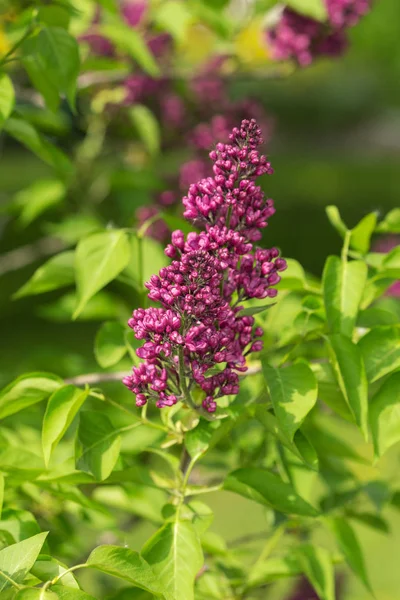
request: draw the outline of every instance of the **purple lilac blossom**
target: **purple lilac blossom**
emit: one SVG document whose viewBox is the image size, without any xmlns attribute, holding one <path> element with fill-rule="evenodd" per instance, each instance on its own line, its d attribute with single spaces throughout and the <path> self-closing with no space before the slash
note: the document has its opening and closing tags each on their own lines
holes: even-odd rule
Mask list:
<svg viewBox="0 0 400 600">
<path fill-rule="evenodd" d="M 172 260 L 169 266 L 163 268 L 146 283 L 149 299 L 160 304 L 160 308 L 136 309 L 128 323 L 135 333 L 136 338 L 145 341 L 136 353 L 144 362 L 132 370 L 132 375 L 125 377 L 123 382 L 136 396 L 136 406 L 142 406 L 151 399 L 159 408 L 173 405 L 181 400 L 194 407 L 191 392 L 195 386 L 204 393 L 199 407 L 209 414 L 217 410 L 217 401 L 221 396 L 238 394 L 239 388 L 239 373 L 247 371 L 246 355 L 262 350 L 262 328 L 256 326 L 254 317 L 242 314 L 242 302 L 252 298 L 276 297 L 275 285 L 281 280 L 278 273 L 286 269 L 286 261 L 279 257 L 278 249 L 264 250 L 252 244 L 260 237 L 254 232 L 267 225 L 267 220 L 274 212 L 272 200 L 266 199 L 254 180 L 259 176 L 273 173 L 271 165 L 258 149 L 262 142 L 261 131 L 254 120 L 243 120 L 240 127 L 232 129 L 228 143 L 218 143 L 210 155 L 213 165 L 213 176 L 194 184 L 184 201 L 186 219 L 204 227 L 200 233 L 191 232 L 185 237 L 181 230 L 174 231 L 165 252 Z M 211 373 L 218 364 L 220 369 Z"/>
<path fill-rule="evenodd" d="M 277 60 L 287 60 L 292 59 L 299 65 L 303 67 L 310 65 L 315 57 L 324 55 L 333 56 L 341 55 L 348 45 L 346 29 L 357 24 L 361 17 L 369 11 L 371 0 L 325 0 L 328 17 L 327 22 L 320 22 L 304 16 L 289 8 L 285 8 L 277 25 L 267 32 L 267 37 L 272 49 L 273 58 Z"/>
<path fill-rule="evenodd" d="M 388 235 L 381 238 L 376 241 L 372 248 L 373 251 L 381 253 L 387 253 L 400 245 L 400 236 L 396 235 Z M 396 297 L 400 297 L 400 280 L 392 284 L 386 292 L 386 295 Z"/>
</svg>

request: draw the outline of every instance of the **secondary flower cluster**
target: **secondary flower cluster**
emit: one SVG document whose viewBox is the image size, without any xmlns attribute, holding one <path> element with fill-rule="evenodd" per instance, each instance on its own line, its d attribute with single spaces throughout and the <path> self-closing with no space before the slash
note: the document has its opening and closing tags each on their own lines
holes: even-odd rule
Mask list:
<svg viewBox="0 0 400 600">
<path fill-rule="evenodd" d="M 371 0 L 324 0 L 328 18 L 326 22 L 320 22 L 304 16 L 289 8 L 285 8 L 277 25 L 268 32 L 268 41 L 272 46 L 274 59 L 283 60 L 293 59 L 301 66 L 310 65 L 316 56 L 324 55 L 333 56 L 342 54 L 347 46 L 347 29 L 357 24 L 360 18 L 366 14 L 370 8 Z"/>
<path fill-rule="evenodd" d="M 145 362 L 133 369 L 133 374 L 123 379 L 124 383 L 136 396 L 136 405 L 141 406 L 151 399 L 160 408 L 173 405 L 181 399 L 192 406 L 196 406 L 192 396 L 195 386 L 202 391 L 201 405 L 206 412 L 215 412 L 218 397 L 239 393 L 239 373 L 246 371 L 246 355 L 262 350 L 262 329 L 256 326 L 253 317 L 243 313 L 242 302 L 252 298 L 275 297 L 277 292 L 274 287 L 280 280 L 279 272 L 287 268 L 277 249 L 264 250 L 253 246 L 253 241 L 260 239 L 260 229 L 265 227 L 269 218 L 274 212 L 273 204 L 254 183 L 256 177 L 273 172 L 271 165 L 257 148 L 262 144 L 261 131 L 254 120 L 242 120 L 240 128 L 234 128 L 227 144 L 219 143 L 210 154 L 214 176 L 200 181 L 190 187 L 188 196 L 184 197 L 185 215 L 188 220 L 204 227 L 200 233 L 190 232 L 186 238 L 180 230 L 173 232 L 171 242 L 164 252 L 173 260 L 147 283 L 149 299 L 160 304 L 161 308 L 136 309 L 129 323 L 137 338 L 145 342 L 136 352 Z"/>
</svg>

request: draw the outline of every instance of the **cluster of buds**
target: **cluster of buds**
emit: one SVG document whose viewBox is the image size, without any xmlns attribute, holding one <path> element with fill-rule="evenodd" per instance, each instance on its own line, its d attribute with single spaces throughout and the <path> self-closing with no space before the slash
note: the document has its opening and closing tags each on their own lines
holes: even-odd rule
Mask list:
<svg viewBox="0 0 400 600">
<path fill-rule="evenodd" d="M 347 46 L 347 29 L 357 24 L 361 17 L 365 15 L 370 9 L 371 0 L 324 0 L 327 14 L 327 22 L 317 21 L 299 14 L 290 8 L 285 8 L 276 26 L 267 33 L 269 43 L 272 47 L 273 57 L 277 60 L 285 60 L 292 59 L 301 66 L 306 66 L 312 63 L 315 57 L 324 55 L 329 56 L 336 56 L 342 54 Z"/>
<path fill-rule="evenodd" d="M 160 304 L 161 308 L 136 309 L 129 323 L 137 338 L 145 341 L 136 354 L 145 361 L 124 379 L 124 383 L 136 396 L 136 405 L 142 406 L 151 399 L 158 407 L 173 406 L 179 399 L 195 407 L 192 395 L 195 387 L 202 392 L 201 408 L 209 414 L 217 409 L 217 399 L 223 396 L 237 394 L 239 390 L 239 374 L 247 371 L 246 358 L 249 353 L 262 351 L 262 328 L 256 326 L 254 318 L 243 313 L 242 302 L 254 298 L 274 297 L 277 292 L 274 286 L 280 281 L 279 273 L 286 268 L 286 261 L 280 257 L 277 249 L 264 250 L 252 244 L 261 237 L 260 229 L 266 227 L 268 219 L 274 212 L 272 200 L 266 198 L 254 181 L 260 175 L 274 173 L 271 165 L 258 149 L 262 142 L 261 131 L 254 120 L 242 120 L 240 128 L 233 128 L 227 144 L 218 143 L 210 155 L 213 165 L 213 176 L 190 186 L 189 193 L 183 200 L 186 219 L 204 228 L 200 233 L 191 232 L 185 237 L 181 231 L 175 231 L 165 252 L 173 260 L 146 284 L 149 299 Z"/>
</svg>

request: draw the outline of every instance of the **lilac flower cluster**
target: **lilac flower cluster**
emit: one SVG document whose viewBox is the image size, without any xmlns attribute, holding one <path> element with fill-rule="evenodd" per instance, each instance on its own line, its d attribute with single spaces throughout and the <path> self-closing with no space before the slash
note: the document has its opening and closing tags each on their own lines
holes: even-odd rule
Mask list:
<svg viewBox="0 0 400 600">
<path fill-rule="evenodd" d="M 371 0 L 325 0 L 328 18 L 327 22 L 320 22 L 304 16 L 289 8 L 285 8 L 277 25 L 267 32 L 268 41 L 272 47 L 273 57 L 277 60 L 284 60 L 293 59 L 301 66 L 306 66 L 312 63 L 315 57 L 324 55 L 335 56 L 342 54 L 347 46 L 347 38 L 346 29 L 357 24 L 361 17 L 365 15 L 370 9 Z"/>
<path fill-rule="evenodd" d="M 242 302 L 252 298 L 274 297 L 277 293 L 274 287 L 280 280 L 279 272 L 287 268 L 277 249 L 265 250 L 253 246 L 253 241 L 259 239 L 259 229 L 265 227 L 268 219 L 274 212 L 272 200 L 265 199 L 261 189 L 253 184 L 256 177 L 273 172 L 271 165 L 257 150 L 262 142 L 261 131 L 254 120 L 242 120 L 241 128 L 233 128 L 227 144 L 218 144 L 210 154 L 214 175 L 191 186 L 188 195 L 184 199 L 186 219 L 203 226 L 204 230 L 199 233 L 192 232 L 186 236 L 179 230 L 173 232 L 171 242 L 164 251 L 173 260 L 147 283 L 149 299 L 160 304 L 162 308 L 136 309 L 129 323 L 137 338 L 145 342 L 136 352 L 144 362 L 133 370 L 132 375 L 124 378 L 124 383 L 136 396 L 136 404 L 141 407 L 149 400 L 154 401 L 157 407 L 173 406 L 179 399 L 196 408 L 192 395 L 195 387 L 202 392 L 201 408 L 208 413 L 216 411 L 218 397 L 239 393 L 239 373 L 246 371 L 246 358 L 248 354 L 262 350 L 262 329 L 256 326 L 253 317 L 242 313 Z"/>
</svg>

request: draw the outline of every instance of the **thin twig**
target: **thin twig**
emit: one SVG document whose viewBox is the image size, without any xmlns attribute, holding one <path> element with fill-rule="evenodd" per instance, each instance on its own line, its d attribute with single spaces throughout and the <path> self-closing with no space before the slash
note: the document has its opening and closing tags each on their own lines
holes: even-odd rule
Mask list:
<svg viewBox="0 0 400 600">
<path fill-rule="evenodd" d="M 131 373 L 124 372 L 102 373 L 91 373 L 65 379 L 65 383 L 75 385 L 77 386 L 92 385 L 105 382 L 115 382 L 120 381 Z"/>
</svg>

